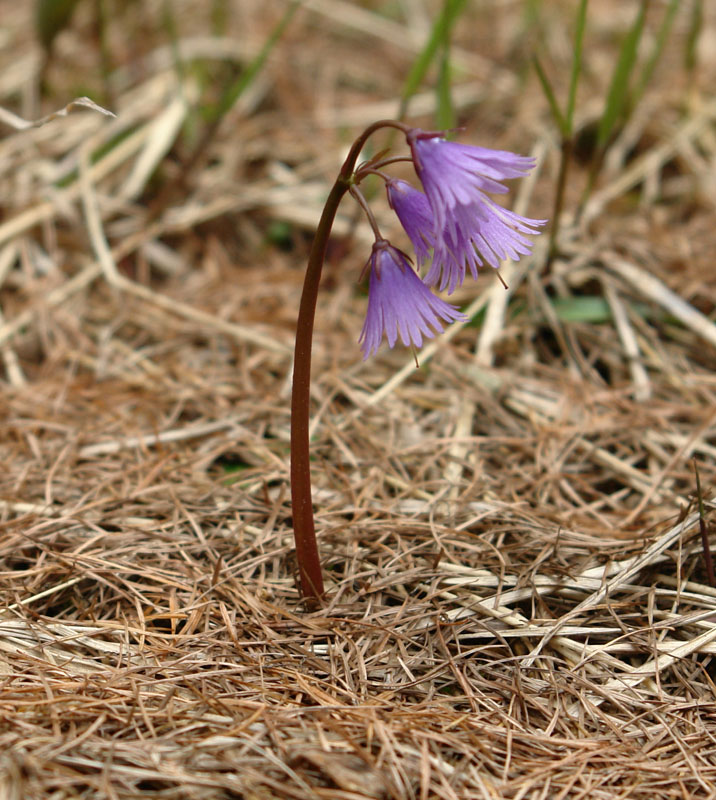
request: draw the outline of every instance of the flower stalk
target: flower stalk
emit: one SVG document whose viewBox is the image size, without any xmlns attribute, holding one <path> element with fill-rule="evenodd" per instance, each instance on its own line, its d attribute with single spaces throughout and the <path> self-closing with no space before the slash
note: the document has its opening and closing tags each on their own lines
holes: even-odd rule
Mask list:
<svg viewBox="0 0 716 800">
<path fill-rule="evenodd" d="M 329 238 L 338 208 L 343 197 L 353 184 L 356 161 L 368 137 L 381 127 L 402 125 L 389 120 L 381 120 L 369 126 L 354 143 L 327 198 L 310 250 L 299 308 L 295 342 L 291 408 L 290 472 L 293 524 L 301 592 L 304 599 L 316 605 L 325 594 L 317 545 L 312 504 L 309 439 L 311 358 L 315 313 L 322 270 Z"/>
<path fill-rule="evenodd" d="M 316 304 L 325 254 L 331 230 L 339 204 L 349 185 L 342 172 L 328 196 L 311 248 L 299 308 L 295 344 L 291 408 L 291 462 L 290 471 L 294 536 L 302 596 L 308 601 L 317 602 L 325 594 L 315 533 L 310 472 L 309 436 L 311 353 Z"/>
</svg>

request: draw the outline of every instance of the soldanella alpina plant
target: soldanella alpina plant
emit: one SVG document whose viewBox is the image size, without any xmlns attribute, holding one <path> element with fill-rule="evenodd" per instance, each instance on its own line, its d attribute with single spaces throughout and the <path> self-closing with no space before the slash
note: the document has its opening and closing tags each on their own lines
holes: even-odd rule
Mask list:
<svg viewBox="0 0 716 800">
<path fill-rule="evenodd" d="M 337 209 L 344 195 L 349 192 L 364 210 L 376 238 L 361 277 L 369 281 L 367 313 L 359 338 L 364 360 L 377 352 L 384 335 L 391 349 L 399 339 L 405 346 L 418 348 L 448 323 L 466 318 L 457 308 L 434 294 L 434 289 L 450 294 L 464 282 L 468 269 L 473 279 L 485 263 L 497 269 L 502 261 L 531 253 L 531 242 L 525 235 L 536 234 L 546 221 L 525 218 L 496 204 L 490 195 L 508 192 L 502 181 L 526 176 L 534 165 L 533 159 L 512 153 L 448 141 L 444 132 L 423 131 L 392 120 L 381 120 L 369 126 L 353 144 L 326 201 L 309 256 L 297 323 L 291 413 L 291 478 L 293 522 L 301 590 L 303 598 L 316 604 L 324 594 L 313 516 L 309 452 L 309 401 L 312 335 L 319 284 L 328 240 Z M 418 267 L 428 267 L 422 279 L 408 255 L 384 239 L 359 185 L 371 174 L 384 180 L 389 204 L 397 215 L 413 247 Z M 411 155 L 387 156 L 385 152 L 356 167 L 356 162 L 369 136 L 387 126 L 403 132 Z M 411 161 L 423 190 L 384 172 L 391 164 Z"/>
</svg>

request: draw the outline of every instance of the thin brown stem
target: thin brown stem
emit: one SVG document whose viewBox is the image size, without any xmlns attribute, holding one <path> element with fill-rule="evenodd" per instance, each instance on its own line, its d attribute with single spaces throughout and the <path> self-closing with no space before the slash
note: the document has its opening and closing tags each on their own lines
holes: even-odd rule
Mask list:
<svg viewBox="0 0 716 800">
<path fill-rule="evenodd" d="M 354 185 L 349 190 L 351 195 L 358 203 L 365 213 L 376 239 L 383 239 L 375 218 L 365 198 L 360 190 Z"/>
<path fill-rule="evenodd" d="M 387 177 L 382 173 L 378 171 L 384 167 L 397 163 L 413 163 L 413 156 L 396 156 L 373 161 L 371 161 L 364 165 L 359 167 L 356 173 L 356 183 L 359 183 L 362 178 L 365 174 L 376 174 L 382 177 Z"/>
<path fill-rule="evenodd" d="M 294 534 L 302 597 L 312 605 L 317 605 L 325 593 L 315 532 L 311 487 L 309 435 L 311 354 L 315 312 L 323 264 L 331 230 L 340 201 L 353 184 L 356 161 L 368 137 L 380 128 L 395 127 L 407 134 L 409 127 L 392 120 L 381 120 L 369 126 L 353 144 L 327 199 L 317 228 L 309 256 L 299 308 L 296 333 L 291 408 L 291 463 L 290 472 Z"/>
<path fill-rule="evenodd" d="M 552 217 L 552 227 L 550 236 L 547 260 L 543 271 L 546 276 L 550 274 L 552 262 L 556 254 L 560 222 L 565 196 L 568 174 L 572 158 L 574 145 L 573 136 L 562 138 L 561 147 L 561 156 Z"/>
</svg>

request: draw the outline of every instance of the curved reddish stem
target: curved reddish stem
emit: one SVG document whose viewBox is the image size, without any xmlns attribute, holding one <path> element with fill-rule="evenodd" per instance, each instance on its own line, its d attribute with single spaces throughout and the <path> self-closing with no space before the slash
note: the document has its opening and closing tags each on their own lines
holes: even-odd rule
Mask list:
<svg viewBox="0 0 716 800">
<path fill-rule="evenodd" d="M 332 227 L 340 201 L 353 184 L 356 161 L 369 136 L 382 127 L 394 127 L 407 134 L 410 127 L 394 120 L 381 120 L 369 126 L 354 142 L 326 201 L 310 251 L 299 308 L 295 344 L 291 408 L 291 461 L 290 472 L 294 534 L 302 597 L 315 605 L 325 595 L 317 544 L 312 504 L 309 439 L 311 354 L 315 312 L 322 269 Z"/>
</svg>

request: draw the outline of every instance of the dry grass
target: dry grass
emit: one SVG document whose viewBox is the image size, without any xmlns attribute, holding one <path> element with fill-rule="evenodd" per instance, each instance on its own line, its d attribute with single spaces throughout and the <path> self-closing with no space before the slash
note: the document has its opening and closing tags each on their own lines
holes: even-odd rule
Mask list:
<svg viewBox="0 0 716 800">
<path fill-rule="evenodd" d="M 707 498 L 716 480 L 715 172 L 714 9 L 707 2 L 702 59 L 691 79 L 681 66 L 687 18 L 680 20 L 642 109 L 621 137 L 579 225 L 569 222 L 585 176 L 575 170 L 558 260 L 544 277 L 544 243 L 529 268 L 506 265 L 510 294 L 489 274 L 460 291 L 459 302 L 486 311 L 482 326 L 456 326 L 422 352 L 420 371 L 400 349 L 362 364 L 356 341 L 366 304 L 355 284 L 371 239 L 346 203 L 325 277 L 314 355 L 316 517 L 330 598 L 324 610 L 306 614 L 298 604 L 287 489 L 288 393 L 293 326 L 308 241 L 351 131 L 395 110 L 402 80 L 425 36 L 422 2 L 403 2 L 411 19 L 376 25 L 375 3 L 307 1 L 259 76 L 191 162 L 202 124 L 196 109 L 216 95 L 212 86 L 253 58 L 286 7 L 284 2 L 237 3 L 225 40 L 211 41 L 205 9 L 175 1 L 181 53 L 205 66 L 177 73 L 155 2 L 138 6 L 109 31 L 114 70 L 104 85 L 98 75 L 89 4 L 62 38 L 47 75 L 52 94 L 39 108 L 35 92 L 40 61 L 25 4 L 1 0 L 0 105 L 30 120 L 92 90 L 118 113 L 115 120 L 85 111 L 0 139 L 0 344 L 3 358 L 0 584 L 0 798 L 416 798 L 669 798 L 713 796 L 716 788 L 716 590 L 705 584 L 691 458 L 696 457 Z M 520 25 L 520 3 L 503 2 L 487 17 L 475 4 L 457 35 L 455 96 L 470 138 L 540 156 L 540 171 L 522 187 L 517 206 L 536 217 L 550 207 L 558 156 L 543 99 L 525 61 L 532 39 Z M 627 3 L 593 3 L 581 124 L 597 114 Z M 569 60 L 568 3 L 549 2 L 547 39 L 558 78 Z M 611 320 L 565 322 L 548 297 L 605 297 Z M 387 231 L 400 235 L 380 196 L 374 201 Z M 427 92 L 415 105 L 428 125 L 434 96 Z"/>
</svg>

